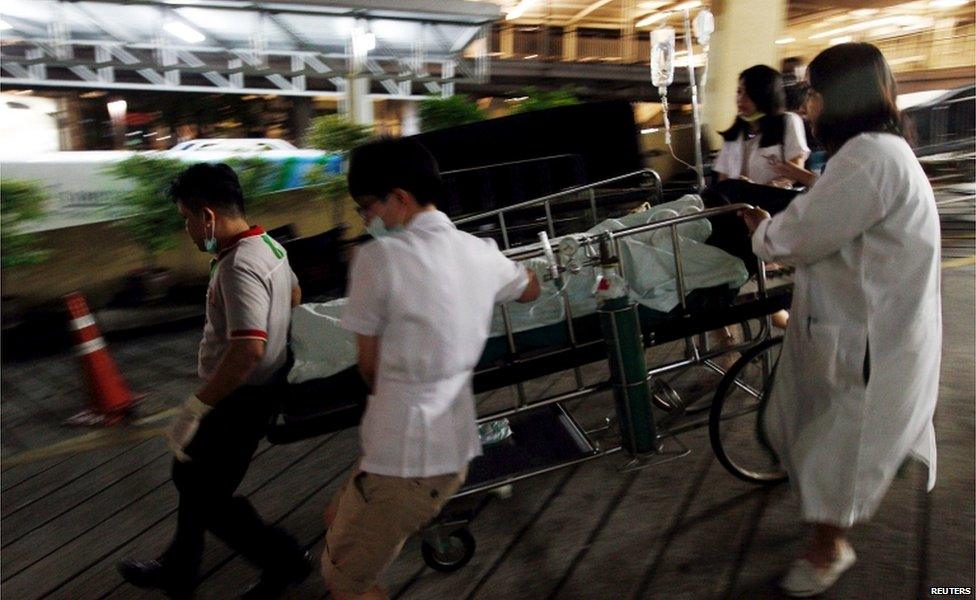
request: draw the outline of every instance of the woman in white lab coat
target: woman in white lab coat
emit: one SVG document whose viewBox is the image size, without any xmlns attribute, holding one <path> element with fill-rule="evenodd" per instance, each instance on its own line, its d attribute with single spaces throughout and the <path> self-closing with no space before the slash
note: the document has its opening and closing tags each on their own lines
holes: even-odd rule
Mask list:
<svg viewBox="0 0 976 600">
<path fill-rule="evenodd" d="M 872 517 L 901 463 L 910 455 L 929 465 L 928 489 L 935 484 L 936 449 L 932 418 L 936 403 L 941 354 L 940 227 L 931 186 L 900 130 L 894 81 L 881 53 L 870 44 L 842 44 L 823 51 L 808 67 L 811 91 L 806 106 L 817 135 L 830 155 L 825 171 L 809 192 L 796 198 L 787 209 L 772 218 L 759 208 L 742 214 L 751 232 L 754 252 L 764 259 L 796 266 L 792 310 L 766 418 L 766 431 L 800 497 L 803 520 L 813 524 L 812 543 L 780 583 L 793 596 L 813 596 L 829 588 L 856 559 L 845 533 L 850 527 Z M 779 165 L 785 176 L 795 175 L 793 165 Z"/>
</svg>

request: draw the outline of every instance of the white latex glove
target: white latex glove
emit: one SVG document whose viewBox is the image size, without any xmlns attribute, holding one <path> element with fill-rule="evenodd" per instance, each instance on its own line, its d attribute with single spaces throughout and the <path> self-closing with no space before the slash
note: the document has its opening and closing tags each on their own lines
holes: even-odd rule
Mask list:
<svg viewBox="0 0 976 600">
<path fill-rule="evenodd" d="M 183 403 L 174 417 L 167 433 L 167 444 L 178 461 L 185 462 L 191 460 L 184 450 L 194 437 L 199 426 L 201 420 L 213 407 L 202 402 L 195 394 L 191 394 Z"/>
</svg>

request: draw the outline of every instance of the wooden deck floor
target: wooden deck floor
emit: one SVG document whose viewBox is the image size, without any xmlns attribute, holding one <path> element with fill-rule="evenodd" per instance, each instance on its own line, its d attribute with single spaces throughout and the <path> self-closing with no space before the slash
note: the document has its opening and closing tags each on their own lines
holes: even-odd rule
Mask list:
<svg viewBox="0 0 976 600">
<path fill-rule="evenodd" d="M 509 499 L 487 497 L 471 526 L 478 548 L 470 564 L 454 574 L 441 574 L 424 566 L 414 538 L 384 578 L 393 597 L 406 599 L 503 598 L 615 599 L 620 598 L 778 598 L 774 583 L 799 548 L 804 533 L 797 521 L 798 508 L 786 484 L 765 490 L 735 480 L 713 459 L 704 430 L 683 436 L 691 456 L 630 474 L 617 472 L 625 457 L 616 455 L 520 482 Z M 117 432 L 95 449 L 25 456 L 23 452 L 63 441 L 67 435 L 58 423 L 77 406 L 78 385 L 70 356 L 5 367 L 3 374 L 4 463 L 0 501 L 0 594 L 11 599 L 57 598 L 74 599 L 154 597 L 123 583 L 113 567 L 121 557 L 153 557 L 165 547 L 175 525 L 176 493 L 169 479 L 170 457 L 152 422 L 135 432 Z M 853 532 L 859 562 L 827 598 L 928 598 L 930 587 L 974 587 L 974 479 L 973 266 L 944 271 L 946 332 L 942 389 L 936 427 L 939 439 L 939 481 L 933 493 L 924 493 L 925 469 L 915 465 L 895 481 L 876 519 Z M 357 431 L 346 431 L 285 446 L 262 445 L 241 488 L 267 520 L 283 526 L 316 554 L 322 550 L 322 510 L 357 455 Z M 112 346 L 112 351 L 135 387 L 154 392 L 143 409 L 145 415 L 174 405 L 192 386 L 192 351 L 198 333 L 178 332 Z M 230 598 L 257 576 L 255 570 L 216 540 L 208 540 L 198 598 Z M 581 420 L 595 423 L 612 408 L 607 395 L 577 406 Z M 528 384 L 529 394 L 546 394 L 571 385 L 569 372 Z M 315 574 L 289 598 L 322 598 L 325 594 L 320 575 Z M 491 403 L 507 400 L 507 390 L 481 400 Z M 587 377 L 600 377 L 599 367 L 587 370 Z M 694 386 L 693 376 L 679 385 Z"/>
</svg>

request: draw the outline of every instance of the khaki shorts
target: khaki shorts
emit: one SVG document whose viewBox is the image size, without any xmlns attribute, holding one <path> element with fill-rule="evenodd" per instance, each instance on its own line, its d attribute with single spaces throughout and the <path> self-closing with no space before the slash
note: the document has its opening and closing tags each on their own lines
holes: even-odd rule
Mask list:
<svg viewBox="0 0 976 600">
<path fill-rule="evenodd" d="M 378 579 L 398 555 L 407 539 L 438 515 L 441 509 L 462 484 L 466 476 L 466 469 L 459 473 L 423 478 L 405 478 L 381 475 L 355 470 L 332 499 L 335 517 L 326 534 L 322 563 L 322 574 L 331 589 L 352 593 L 365 593 L 376 585 Z"/>
</svg>

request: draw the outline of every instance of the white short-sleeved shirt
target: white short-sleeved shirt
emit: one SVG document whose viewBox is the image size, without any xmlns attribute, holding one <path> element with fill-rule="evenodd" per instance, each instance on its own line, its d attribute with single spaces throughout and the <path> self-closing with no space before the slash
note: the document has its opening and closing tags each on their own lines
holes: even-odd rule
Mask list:
<svg viewBox="0 0 976 600">
<path fill-rule="evenodd" d="M 802 118 L 795 113 L 787 112 L 784 116 L 784 136 L 783 143 L 764 147 L 759 146 L 761 134 L 746 140 L 742 134 L 734 141 L 725 141 L 714 162 L 713 170 L 724 174 L 731 179 L 737 179 L 744 175 L 757 184 L 765 185 L 779 176 L 771 169 L 767 159 L 772 158 L 778 161 L 788 161 L 798 157 L 807 158 L 810 152 L 806 139 Z M 747 158 L 747 172 L 743 174 L 743 152 Z"/>
<path fill-rule="evenodd" d="M 379 337 L 380 354 L 375 386 L 361 424 L 362 471 L 401 477 L 426 477 L 458 472 L 481 452 L 470 380 L 489 334 L 494 305 L 518 299 L 529 281 L 527 271 L 503 255 L 494 242 L 459 231 L 442 211 L 417 213 L 403 231 L 371 241 L 358 249 L 350 269 L 348 302 L 342 316 L 342 326 L 358 334 Z"/>
<path fill-rule="evenodd" d="M 285 250 L 259 227 L 254 226 L 233 240 L 217 255 L 211 268 L 211 277 L 207 292 L 206 317 L 203 338 L 199 344 L 198 373 L 202 379 L 210 379 L 232 339 L 259 339 L 266 342 L 265 353 L 248 378 L 247 384 L 256 385 L 266 384 L 287 360 L 287 339 L 291 313 L 291 291 L 297 280 L 292 273 Z"/>
</svg>

